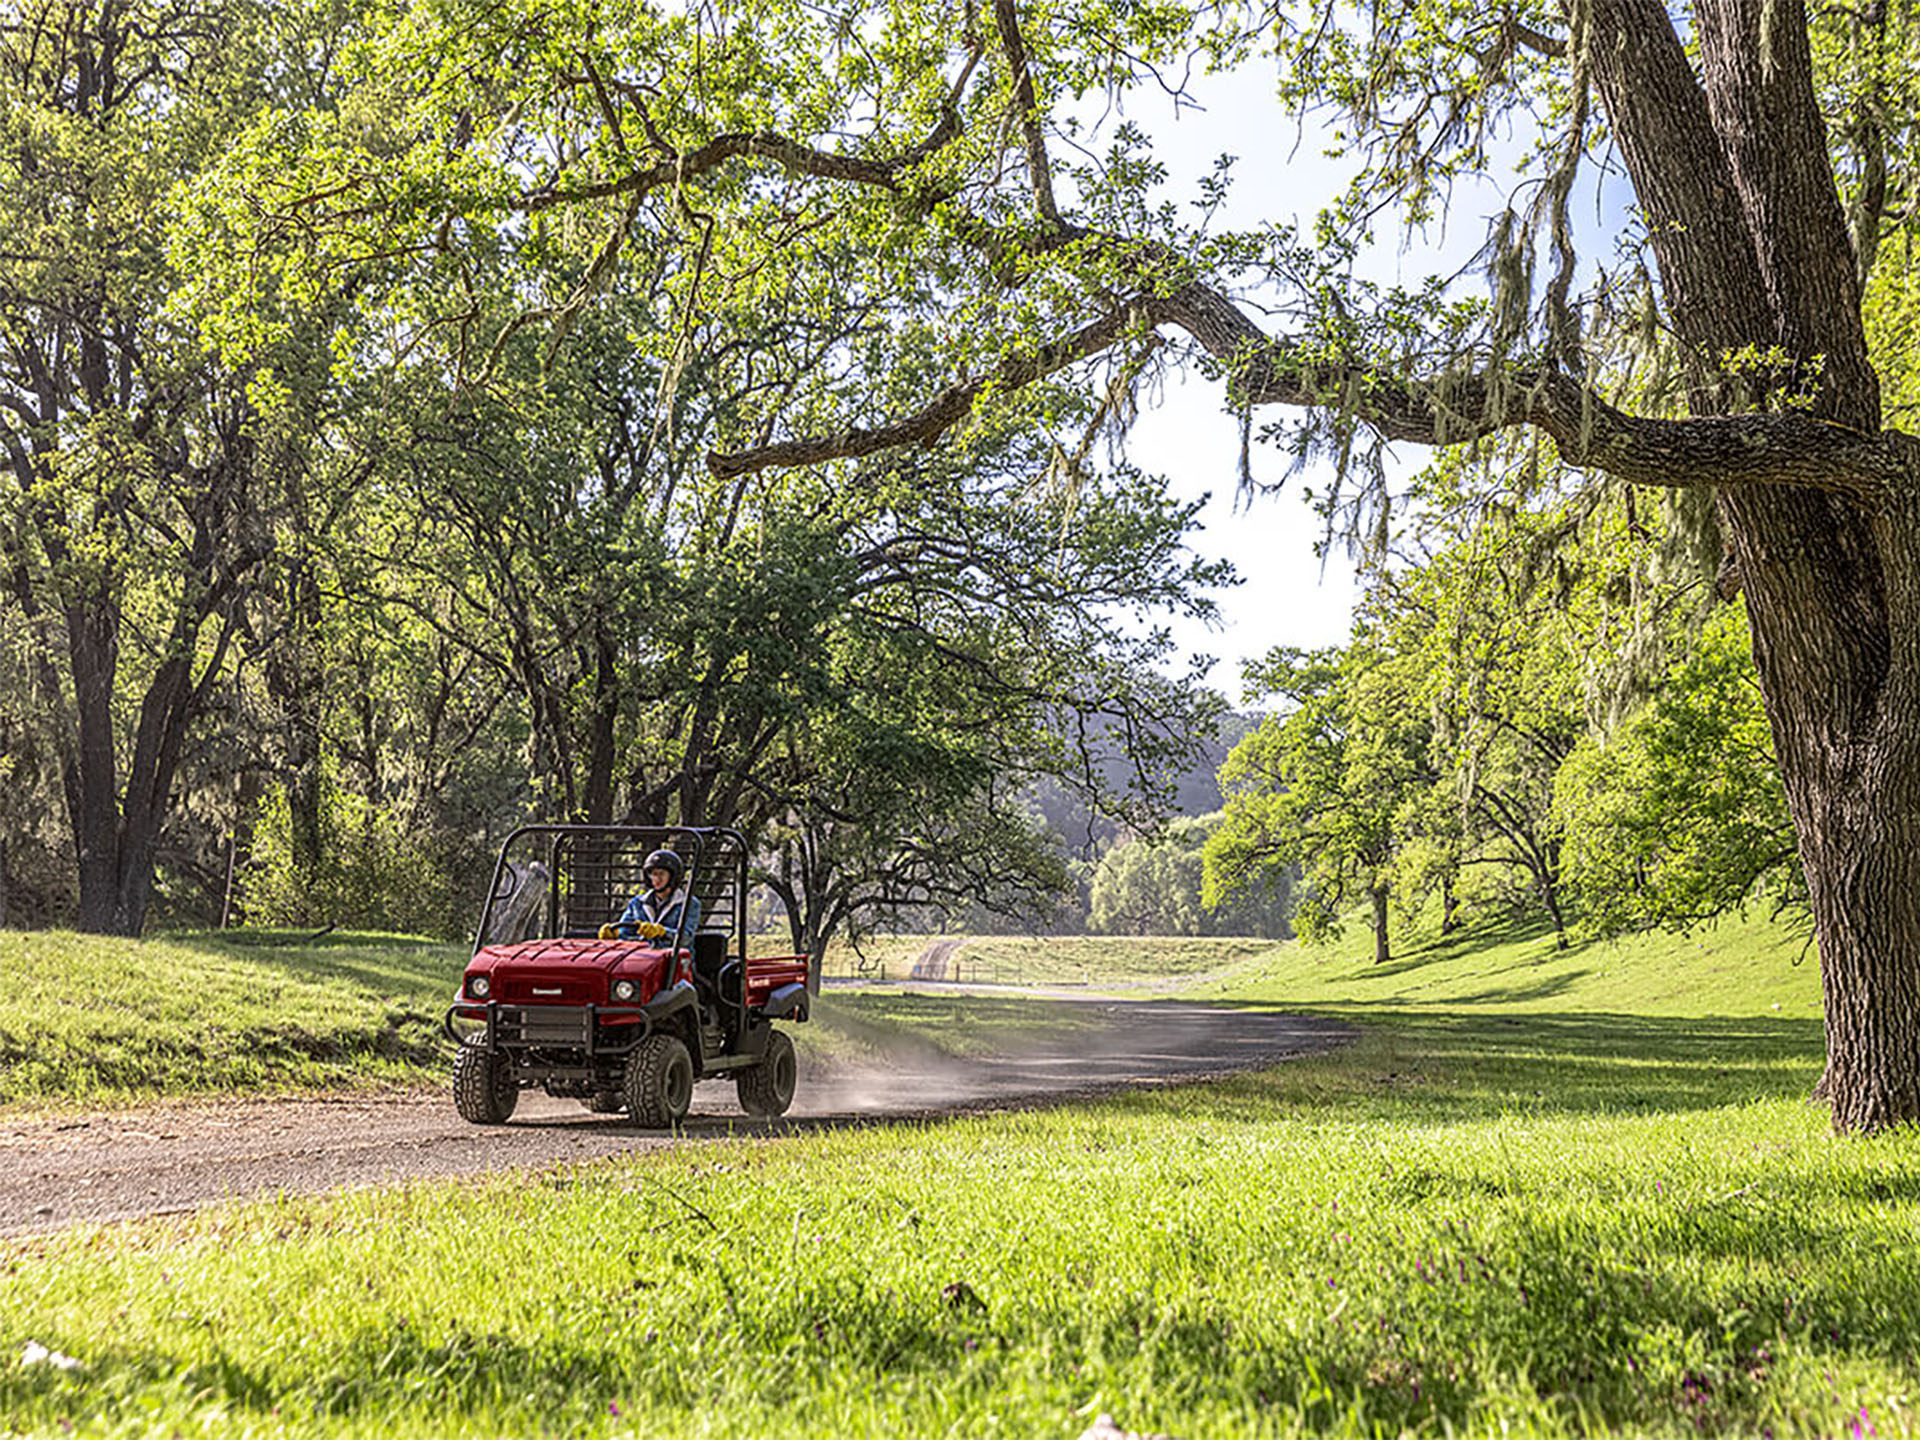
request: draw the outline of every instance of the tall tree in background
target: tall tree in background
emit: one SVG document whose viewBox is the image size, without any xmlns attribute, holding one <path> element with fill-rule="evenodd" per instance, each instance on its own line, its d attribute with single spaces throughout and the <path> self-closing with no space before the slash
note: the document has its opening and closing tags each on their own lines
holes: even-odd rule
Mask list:
<svg viewBox="0 0 1920 1440">
<path fill-rule="evenodd" d="M 1395 657 L 1412 705 L 1432 718 L 1431 764 L 1437 787 L 1410 831 L 1449 842 L 1454 870 L 1499 875 L 1544 916 L 1565 948 L 1569 916 L 1562 882 L 1561 819 L 1554 809 L 1554 776 L 1585 728 L 1582 657 L 1576 647 L 1575 572 L 1569 553 L 1580 527 L 1561 504 L 1484 514 L 1440 504 L 1420 527 L 1434 553 L 1380 577 L 1368 598 L 1367 609 L 1378 617 L 1379 645 Z"/>
<path fill-rule="evenodd" d="M 1436 778 L 1430 764 L 1431 729 L 1419 706 L 1414 655 L 1392 656 L 1362 630 L 1345 650 L 1305 653 L 1281 648 L 1248 670 L 1249 699 L 1276 695 L 1286 704 L 1236 745 L 1219 773 L 1227 804 L 1222 823 L 1206 843 L 1203 897 L 1209 908 L 1219 908 L 1296 867 L 1304 874 L 1293 923 L 1308 941 L 1336 933 L 1344 910 L 1362 900 L 1370 910 L 1377 964 L 1392 960 L 1390 928 L 1397 862 L 1414 833 L 1413 821 Z"/>
<path fill-rule="evenodd" d="M 137 935 L 152 895 L 156 849 L 172 810 L 183 745 L 227 669 L 243 625 L 243 605 L 272 546 L 266 519 L 282 437 L 253 424 L 258 407 L 247 375 L 216 364 L 168 309 L 181 277 L 166 249 L 166 221 L 178 195 L 217 155 L 222 136 L 249 117 L 272 82 L 259 12 L 240 4 L 50 0 L 14 8 L 0 31 L 0 478 L 0 560 L 8 601 L 22 619 L 33 714 L 55 759 L 77 859 L 81 928 Z"/>
</svg>

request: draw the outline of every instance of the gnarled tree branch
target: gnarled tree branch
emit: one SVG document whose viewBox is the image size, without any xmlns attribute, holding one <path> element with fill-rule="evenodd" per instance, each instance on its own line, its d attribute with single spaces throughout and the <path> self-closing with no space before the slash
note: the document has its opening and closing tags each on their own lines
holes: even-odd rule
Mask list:
<svg viewBox="0 0 1920 1440">
<path fill-rule="evenodd" d="M 1798 486 L 1839 493 L 1871 506 L 1920 469 L 1920 442 L 1897 432 L 1870 434 L 1791 412 L 1667 420 L 1632 417 L 1562 371 L 1505 367 L 1474 373 L 1405 377 L 1299 358 L 1291 341 L 1266 336 L 1231 300 L 1209 287 L 1192 283 L 1167 296 L 1146 296 L 1028 354 L 1010 357 L 985 375 L 951 385 L 919 410 L 883 425 L 708 455 L 709 469 L 721 477 L 864 456 L 895 446 L 933 443 L 970 413 L 976 400 L 991 390 L 1014 390 L 1068 368 L 1147 328 L 1173 324 L 1232 370 L 1234 387 L 1249 404 L 1344 408 L 1388 439 L 1438 446 L 1467 443 L 1509 428 L 1530 424 L 1552 437 L 1567 463 L 1596 468 L 1633 483 L 1669 487 L 1759 485 Z"/>
<path fill-rule="evenodd" d="M 510 203 L 509 209 L 528 213 L 615 196 L 628 196 L 636 202 L 655 190 L 709 173 L 739 158 L 769 159 L 796 173 L 897 191 L 901 177 L 951 143 L 961 132 L 960 102 L 982 54 L 979 42 L 972 43 L 959 74 L 943 102 L 940 119 L 922 140 L 896 155 L 878 158 L 822 150 L 775 131 L 734 132 L 723 134 L 690 151 L 673 150 L 657 137 L 643 103 L 639 108 L 657 148 L 668 151 L 653 164 L 596 184 L 533 191 Z"/>
</svg>

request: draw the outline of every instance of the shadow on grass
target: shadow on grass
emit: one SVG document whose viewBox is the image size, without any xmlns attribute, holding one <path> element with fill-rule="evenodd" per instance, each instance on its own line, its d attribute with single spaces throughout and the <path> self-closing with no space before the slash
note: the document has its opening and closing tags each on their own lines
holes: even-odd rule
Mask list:
<svg viewBox="0 0 1920 1440">
<path fill-rule="evenodd" d="M 166 936 L 168 943 L 222 960 L 240 960 L 307 981 L 342 980 L 381 994 L 437 999 L 444 993 L 450 997 L 459 980 L 466 948 L 458 942 L 384 933 L 263 930 L 182 932 Z"/>
<path fill-rule="evenodd" d="M 1595 972 L 1590 969 L 1559 972 L 1530 983 L 1491 987 L 1451 998 L 1460 1004 L 1512 1004 L 1560 998 L 1574 990 Z"/>
<path fill-rule="evenodd" d="M 1553 930 L 1543 922 L 1531 921 L 1494 930 L 1464 930 L 1448 936 L 1428 935 L 1396 943 L 1394 958 L 1382 965 L 1354 961 L 1350 977 L 1353 981 L 1378 982 L 1394 980 L 1440 961 L 1458 960 L 1482 952 L 1508 949 L 1531 942 L 1548 942 L 1540 956 L 1530 955 L 1516 963 L 1510 961 L 1507 968 L 1528 968 L 1541 959 L 1568 953 L 1550 949 Z"/>
<path fill-rule="evenodd" d="M 1824 1058 L 1824 1029 L 1817 1019 L 1686 1018 L 1610 1013 L 1491 1015 L 1460 1009 L 1435 1010 L 1346 1006 L 1315 1008 L 1314 1013 L 1359 1024 L 1368 1038 L 1352 1053 L 1273 1071 L 1251 1081 L 1221 1087 L 1220 1103 L 1262 1107 L 1273 1088 L 1308 1091 L 1323 1105 L 1355 1103 L 1372 1112 L 1386 1106 L 1410 1121 L 1445 1123 L 1522 1112 L 1592 1114 L 1676 1113 L 1809 1096 Z"/>
</svg>

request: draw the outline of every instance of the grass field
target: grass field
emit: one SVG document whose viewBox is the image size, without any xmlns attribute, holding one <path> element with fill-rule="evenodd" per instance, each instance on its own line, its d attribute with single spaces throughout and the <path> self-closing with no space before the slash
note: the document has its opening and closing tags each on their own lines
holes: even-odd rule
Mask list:
<svg viewBox="0 0 1920 1440">
<path fill-rule="evenodd" d="M 175 935 L 132 941 L 50 932 L 0 931 L 0 1106 L 86 1107 L 177 1096 L 443 1083 L 452 1054 L 439 1020 L 467 955 L 466 946 L 399 936 L 242 931 Z M 830 991 L 796 1039 L 811 1067 L 872 1058 L 903 1042 L 963 1055 L 1016 1043 L 1029 1022 L 1017 1004 L 956 997 L 913 1001 Z M 1037 981 L 1073 975 L 1124 984 L 1150 962 L 1162 974 L 1191 973 L 1271 950 L 1265 942 L 1156 940 L 1115 947 L 1104 970 L 1095 943 L 1069 939 L 1051 964 L 1022 960 Z M 926 945 L 923 936 L 881 940 L 896 978 Z M 1040 941 L 976 942 L 994 952 L 1039 948 Z"/>
<path fill-rule="evenodd" d="M 1177 1436 L 1527 1434 L 1885 1436 L 1914 1433 L 1920 1392 L 1920 1150 L 1912 1135 L 1839 1141 L 1805 1097 L 1821 1065 L 1813 976 L 1791 941 L 1754 924 L 1561 955 L 1535 941 L 1459 943 L 1377 970 L 1338 950 L 1249 958 L 1235 986 L 1278 1006 L 1300 998 L 1368 1022 L 1354 1048 L 1228 1083 L 1131 1094 L 1095 1105 L 911 1126 L 801 1132 L 777 1141 L 727 1142 L 552 1174 L 291 1200 L 13 1243 L 0 1249 L 0 1358 L 36 1343 L 77 1363 L 0 1364 L 0 1428 L 53 1433 L 932 1435 L 1077 1436 L 1103 1411 L 1129 1429 Z"/>
<path fill-rule="evenodd" d="M 333 935 L 320 938 L 265 932 L 176 936 L 135 941 L 60 933 L 0 931 L 0 1105 L 60 1103 L 84 1105 L 190 1093 L 412 1083 L 443 1065 L 439 1019 L 466 952 L 464 947 L 393 936 Z"/>
<path fill-rule="evenodd" d="M 960 981 L 1030 986 L 1082 986 L 1110 988 L 1167 982 L 1177 984 L 1242 965 L 1253 957 L 1270 955 L 1281 948 L 1277 942 L 1243 937 L 1136 937 L 1086 936 L 1038 937 L 905 935 L 872 937 L 855 946 L 844 944 L 829 950 L 825 968 L 827 976 L 903 979 L 930 943 L 943 938 L 961 941 L 949 957 L 947 978 Z"/>
</svg>

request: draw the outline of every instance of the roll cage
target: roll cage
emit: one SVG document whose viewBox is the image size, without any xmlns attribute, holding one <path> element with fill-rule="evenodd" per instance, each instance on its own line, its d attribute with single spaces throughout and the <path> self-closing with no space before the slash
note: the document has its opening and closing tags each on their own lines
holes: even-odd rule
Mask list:
<svg viewBox="0 0 1920 1440">
<path fill-rule="evenodd" d="M 644 860 L 655 849 L 674 849 L 687 865 L 681 885 L 701 903 L 701 932 L 725 932 L 727 957 L 745 963 L 748 844 L 743 833 L 729 827 L 539 824 L 518 827 L 502 842 L 474 942 L 474 954 L 489 945 L 541 938 L 590 938 L 620 914 L 629 898 L 648 889 Z M 690 945 L 684 906 L 671 949 Z"/>
</svg>

